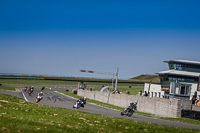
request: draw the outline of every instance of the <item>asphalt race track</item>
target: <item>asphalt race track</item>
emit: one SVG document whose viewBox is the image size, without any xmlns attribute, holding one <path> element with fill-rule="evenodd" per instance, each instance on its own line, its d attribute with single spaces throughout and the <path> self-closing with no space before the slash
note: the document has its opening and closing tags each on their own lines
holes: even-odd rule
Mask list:
<svg viewBox="0 0 200 133">
<path fill-rule="evenodd" d="M 123 118 L 146 122 L 151 123 L 162 125 L 174 126 L 177 127 L 195 129 L 199 129 L 200 131 L 200 126 L 196 125 L 181 123 L 164 120 L 157 119 L 143 116 L 133 114 L 133 116 L 132 117 L 122 116 L 120 115 L 120 111 L 115 110 L 107 108 L 92 104 L 88 103 L 87 102 L 84 108 L 80 107 L 78 110 L 95 114 L 99 114 L 107 116 Z M 43 99 L 38 103 L 37 104 L 49 105 L 50 106 L 64 108 L 73 110 L 77 110 L 78 109 L 72 107 L 75 103 L 77 99 L 61 94 L 59 92 L 43 90 Z M 36 97 L 40 91 L 36 90 L 34 90 L 30 97 L 27 92 L 27 91 L 22 90 L 22 92 L 18 92 L 10 91 L 0 90 L 0 93 L 11 95 L 18 97 L 23 98 L 28 101 L 31 102 L 35 103 Z"/>
</svg>

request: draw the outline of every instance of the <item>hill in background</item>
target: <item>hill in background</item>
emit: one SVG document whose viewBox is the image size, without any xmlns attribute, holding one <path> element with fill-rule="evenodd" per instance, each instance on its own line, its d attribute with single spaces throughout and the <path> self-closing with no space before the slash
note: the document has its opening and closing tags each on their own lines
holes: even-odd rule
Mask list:
<svg viewBox="0 0 200 133">
<path fill-rule="evenodd" d="M 151 82 L 150 81 L 159 83 L 160 81 L 160 77 L 157 75 L 147 75 L 143 74 L 129 79 L 129 80 L 133 81 L 137 82 L 136 81 Z"/>
</svg>

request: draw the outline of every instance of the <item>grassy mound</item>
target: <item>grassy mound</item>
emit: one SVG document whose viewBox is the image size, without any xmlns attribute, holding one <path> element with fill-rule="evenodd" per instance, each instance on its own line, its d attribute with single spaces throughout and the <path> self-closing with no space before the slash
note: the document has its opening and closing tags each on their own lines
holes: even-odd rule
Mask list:
<svg viewBox="0 0 200 133">
<path fill-rule="evenodd" d="M 146 75 L 142 74 L 144 75 L 140 75 L 136 77 L 130 78 L 129 80 L 133 81 L 137 81 L 150 82 L 150 81 L 155 82 L 160 82 L 160 77 L 157 75 Z"/>
</svg>

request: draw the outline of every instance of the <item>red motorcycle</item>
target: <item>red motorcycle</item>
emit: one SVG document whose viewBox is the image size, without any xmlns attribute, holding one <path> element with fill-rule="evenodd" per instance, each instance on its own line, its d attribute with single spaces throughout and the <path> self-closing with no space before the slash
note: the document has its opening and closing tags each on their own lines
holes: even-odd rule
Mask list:
<svg viewBox="0 0 200 133">
<path fill-rule="evenodd" d="M 29 97 L 30 96 L 32 92 L 29 88 L 28 95 L 29 93 Z"/>
<path fill-rule="evenodd" d="M 39 95 L 36 97 L 36 103 L 38 103 L 43 97 Z"/>
</svg>

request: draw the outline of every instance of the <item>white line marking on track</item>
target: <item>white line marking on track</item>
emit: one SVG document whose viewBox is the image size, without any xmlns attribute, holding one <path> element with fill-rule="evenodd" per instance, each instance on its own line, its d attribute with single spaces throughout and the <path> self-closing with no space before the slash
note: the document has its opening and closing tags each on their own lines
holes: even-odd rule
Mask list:
<svg viewBox="0 0 200 133">
<path fill-rule="evenodd" d="M 25 100 L 29 102 L 25 95 L 24 94 L 22 89 L 21 91 Z"/>
</svg>

